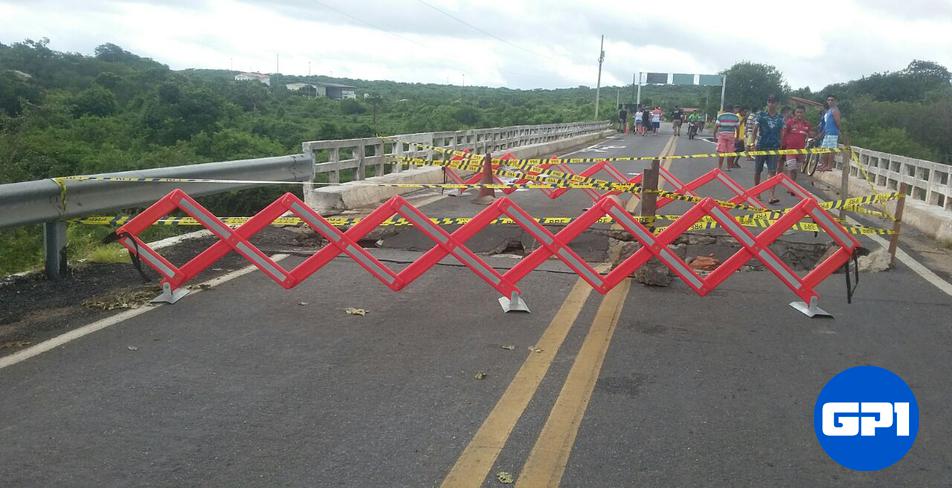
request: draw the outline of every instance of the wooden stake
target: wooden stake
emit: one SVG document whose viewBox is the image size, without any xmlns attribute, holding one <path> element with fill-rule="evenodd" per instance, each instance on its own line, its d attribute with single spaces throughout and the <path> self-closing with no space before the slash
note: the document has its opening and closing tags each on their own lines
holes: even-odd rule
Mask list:
<svg viewBox="0 0 952 488">
<path fill-rule="evenodd" d="M 895 266 L 895 257 L 899 239 L 905 200 L 907 194 L 909 190 L 909 185 L 906 183 L 901 183 L 900 188 L 900 196 L 897 201 L 895 213 L 895 221 L 893 225 L 893 233 L 891 237 L 888 249 L 890 257 L 890 266 Z"/>
</svg>

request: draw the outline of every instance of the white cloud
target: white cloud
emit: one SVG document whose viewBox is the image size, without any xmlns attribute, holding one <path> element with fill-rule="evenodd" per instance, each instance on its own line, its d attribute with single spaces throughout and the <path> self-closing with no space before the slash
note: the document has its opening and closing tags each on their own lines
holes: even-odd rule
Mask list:
<svg viewBox="0 0 952 488">
<path fill-rule="evenodd" d="M 915 57 L 952 65 L 952 4 L 927 0 L 906 0 L 902 6 L 886 0 L 802 0 L 794 4 L 744 0 L 729 2 L 730 9 L 706 0 L 670 2 L 539 0 L 407 0 L 400 2 L 380 0 L 223 0 L 150 2 L 90 0 L 81 4 L 68 1 L 32 0 L 11 2 L 0 0 L 1 43 L 49 37 L 53 49 L 90 53 L 98 45 L 109 42 L 180 69 L 193 67 L 272 71 L 279 52 L 281 72 L 292 74 L 314 73 L 356 78 L 445 83 L 465 83 L 523 88 L 595 85 L 599 35 L 606 34 L 606 56 L 602 85 L 628 85 L 634 71 L 717 72 L 742 59 L 778 66 L 793 87 L 809 85 L 814 89 L 880 71 L 900 69 Z M 437 9 L 464 20 L 479 30 L 463 25 Z"/>
</svg>

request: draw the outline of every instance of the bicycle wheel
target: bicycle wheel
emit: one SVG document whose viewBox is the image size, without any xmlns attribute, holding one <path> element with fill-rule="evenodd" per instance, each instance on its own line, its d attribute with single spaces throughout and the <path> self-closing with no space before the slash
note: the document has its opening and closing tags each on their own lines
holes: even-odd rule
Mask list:
<svg viewBox="0 0 952 488">
<path fill-rule="evenodd" d="M 820 158 L 820 154 L 810 154 L 807 159 L 806 168 L 806 172 L 809 176 L 813 176 L 816 171 Z"/>
</svg>

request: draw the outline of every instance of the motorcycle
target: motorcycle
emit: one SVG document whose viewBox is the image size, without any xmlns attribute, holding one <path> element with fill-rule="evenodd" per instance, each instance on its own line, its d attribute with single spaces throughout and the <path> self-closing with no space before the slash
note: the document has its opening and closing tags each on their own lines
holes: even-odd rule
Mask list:
<svg viewBox="0 0 952 488">
<path fill-rule="evenodd" d="M 689 140 L 693 140 L 696 136 L 698 132 L 698 123 L 696 122 L 691 122 L 689 123 L 688 132 L 688 136 Z"/>
</svg>

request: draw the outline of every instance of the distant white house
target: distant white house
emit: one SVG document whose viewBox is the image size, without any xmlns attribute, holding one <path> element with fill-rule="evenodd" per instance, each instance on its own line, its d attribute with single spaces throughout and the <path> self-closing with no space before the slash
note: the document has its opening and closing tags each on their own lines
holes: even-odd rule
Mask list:
<svg viewBox="0 0 952 488">
<path fill-rule="evenodd" d="M 319 82 L 311 83 L 290 83 L 286 85 L 286 88 L 291 91 L 301 92 L 309 96 L 322 97 L 326 97 L 337 100 L 346 99 L 356 99 L 356 88 L 352 86 L 338 84 Z"/>
<path fill-rule="evenodd" d="M 257 73 L 240 73 L 234 77 L 235 81 L 257 81 L 262 83 L 270 87 L 270 76 L 265 74 Z"/>
</svg>

